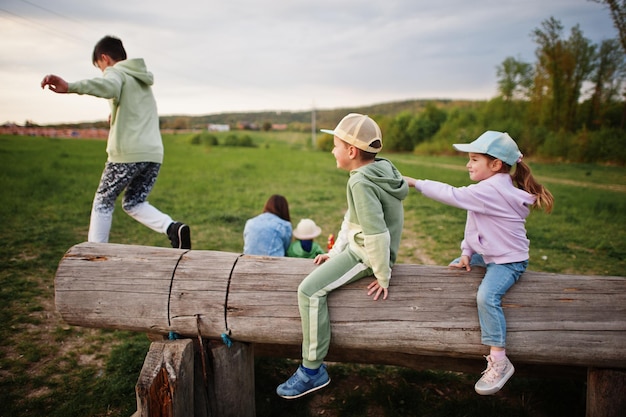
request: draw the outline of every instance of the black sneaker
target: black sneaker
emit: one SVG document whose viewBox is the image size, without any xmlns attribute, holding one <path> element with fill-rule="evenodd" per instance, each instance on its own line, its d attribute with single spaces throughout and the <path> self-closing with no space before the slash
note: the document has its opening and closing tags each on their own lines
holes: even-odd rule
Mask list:
<svg viewBox="0 0 626 417">
<path fill-rule="evenodd" d="M 174 222 L 170 224 L 167 230 L 167 234 L 171 242 L 173 248 L 184 249 L 191 249 L 190 229 L 188 225 L 180 222 Z"/>
</svg>

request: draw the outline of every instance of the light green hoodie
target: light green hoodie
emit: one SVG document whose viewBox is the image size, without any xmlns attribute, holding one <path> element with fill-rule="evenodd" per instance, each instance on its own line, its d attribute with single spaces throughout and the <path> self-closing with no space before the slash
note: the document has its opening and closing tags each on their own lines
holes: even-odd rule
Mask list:
<svg viewBox="0 0 626 417">
<path fill-rule="evenodd" d="M 400 173 L 390 161 L 378 157 L 374 162 L 351 171 L 347 186 L 348 213 L 347 217 L 348 225 L 348 242 L 350 249 L 360 257 L 365 264 L 371 267 L 379 285 L 384 288 L 388 287 L 391 274 L 391 269 L 396 260 L 400 242 L 404 215 L 402 202 L 408 194 L 408 185 L 403 179 Z"/>
<path fill-rule="evenodd" d="M 159 121 L 155 99 L 152 92 L 153 76 L 147 69 L 143 59 L 129 59 L 117 62 L 114 66 L 105 68 L 102 78 L 89 79 L 76 82 L 68 83 L 68 92 L 72 93 L 83 94 L 109 99 L 111 114 L 109 135 L 107 145 L 108 161 L 116 163 L 149 162 L 163 163 L 163 146 L 159 128 Z"/>
</svg>

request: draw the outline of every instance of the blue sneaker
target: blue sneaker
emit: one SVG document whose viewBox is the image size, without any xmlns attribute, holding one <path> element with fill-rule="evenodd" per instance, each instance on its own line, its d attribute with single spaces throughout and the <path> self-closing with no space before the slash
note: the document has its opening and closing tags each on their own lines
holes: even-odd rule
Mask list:
<svg viewBox="0 0 626 417">
<path fill-rule="evenodd" d="M 297 371 L 284 383 L 279 385 L 276 390 L 277 394 L 281 397 L 287 399 L 295 399 L 320 389 L 326 386 L 330 383 L 330 379 L 326 370 L 326 365 L 322 364 L 317 374 L 313 375 L 308 375 L 301 365 L 299 367 Z"/>
</svg>

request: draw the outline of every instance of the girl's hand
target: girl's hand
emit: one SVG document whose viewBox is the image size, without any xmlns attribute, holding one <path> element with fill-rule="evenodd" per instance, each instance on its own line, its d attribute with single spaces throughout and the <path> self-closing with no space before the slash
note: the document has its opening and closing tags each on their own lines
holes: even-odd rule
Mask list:
<svg viewBox="0 0 626 417">
<path fill-rule="evenodd" d="M 470 257 L 466 255 L 462 255 L 464 256 L 461 256 L 459 262 L 454 264 L 450 264 L 449 266 L 461 269 L 462 268 L 466 269 L 467 271 L 471 271 L 470 262 Z"/>
<path fill-rule="evenodd" d="M 377 280 L 374 280 L 373 282 L 368 285 L 368 296 L 370 296 L 375 293 L 373 300 L 377 302 L 382 292 L 383 296 L 382 300 L 386 300 L 388 296 L 388 289 L 382 287 L 378 284 Z"/>
<path fill-rule="evenodd" d="M 320 254 L 316 256 L 314 260 L 314 263 L 318 265 L 322 264 L 329 259 L 329 255 L 327 254 Z"/>
<path fill-rule="evenodd" d="M 410 187 L 415 187 L 416 181 L 416 179 L 407 176 L 403 176 L 403 178 L 407 183 Z"/>
</svg>

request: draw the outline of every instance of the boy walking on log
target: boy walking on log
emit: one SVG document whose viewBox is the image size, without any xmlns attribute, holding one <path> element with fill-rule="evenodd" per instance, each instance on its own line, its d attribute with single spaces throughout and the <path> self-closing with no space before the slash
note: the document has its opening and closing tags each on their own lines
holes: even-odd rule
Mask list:
<svg viewBox="0 0 626 417">
<path fill-rule="evenodd" d="M 155 231 L 166 234 L 174 248 L 191 249 L 190 228 L 185 224 L 173 221 L 170 216 L 161 212 L 147 202 L 147 198 L 155 183 L 163 160 L 163 148 L 156 103 L 152 92 L 153 76 L 147 69 L 143 59 L 128 59 L 121 40 L 107 35 L 95 45 L 91 62 L 103 72 L 103 77 L 68 83 L 57 75 L 46 75 L 40 85 L 58 93 L 69 93 L 84 94 L 109 99 L 111 110 L 109 118 L 110 128 L 107 144 L 108 158 L 93 203 L 88 238 L 89 242 L 108 242 L 116 198 L 124 191 L 122 206 L 124 211 L 136 220 Z"/>
<path fill-rule="evenodd" d="M 375 280 L 367 286 L 367 294 L 376 301 L 382 296 L 383 300 L 387 299 L 392 267 L 396 260 L 403 224 L 403 207 L 402 202 L 408 193 L 408 186 L 392 162 L 376 156 L 382 148 L 382 134 L 377 123 L 366 115 L 351 113 L 344 117 L 334 130 L 321 130 L 334 136 L 334 147 L 332 151 L 339 168 L 350 172 L 347 188 L 348 211 L 341 229 L 347 232 L 347 240 L 343 248 L 334 247 L 330 254 L 317 255 L 314 262 L 320 266 L 305 278 L 298 287 L 298 302 L 303 330 L 302 363 L 294 374 L 284 383 L 277 386 L 277 395 L 287 399 L 298 398 L 328 385 L 330 380 L 323 361 L 328 351 L 331 333 L 327 299 L 328 293 L 342 286 L 368 276 L 374 276 Z"/>
</svg>

